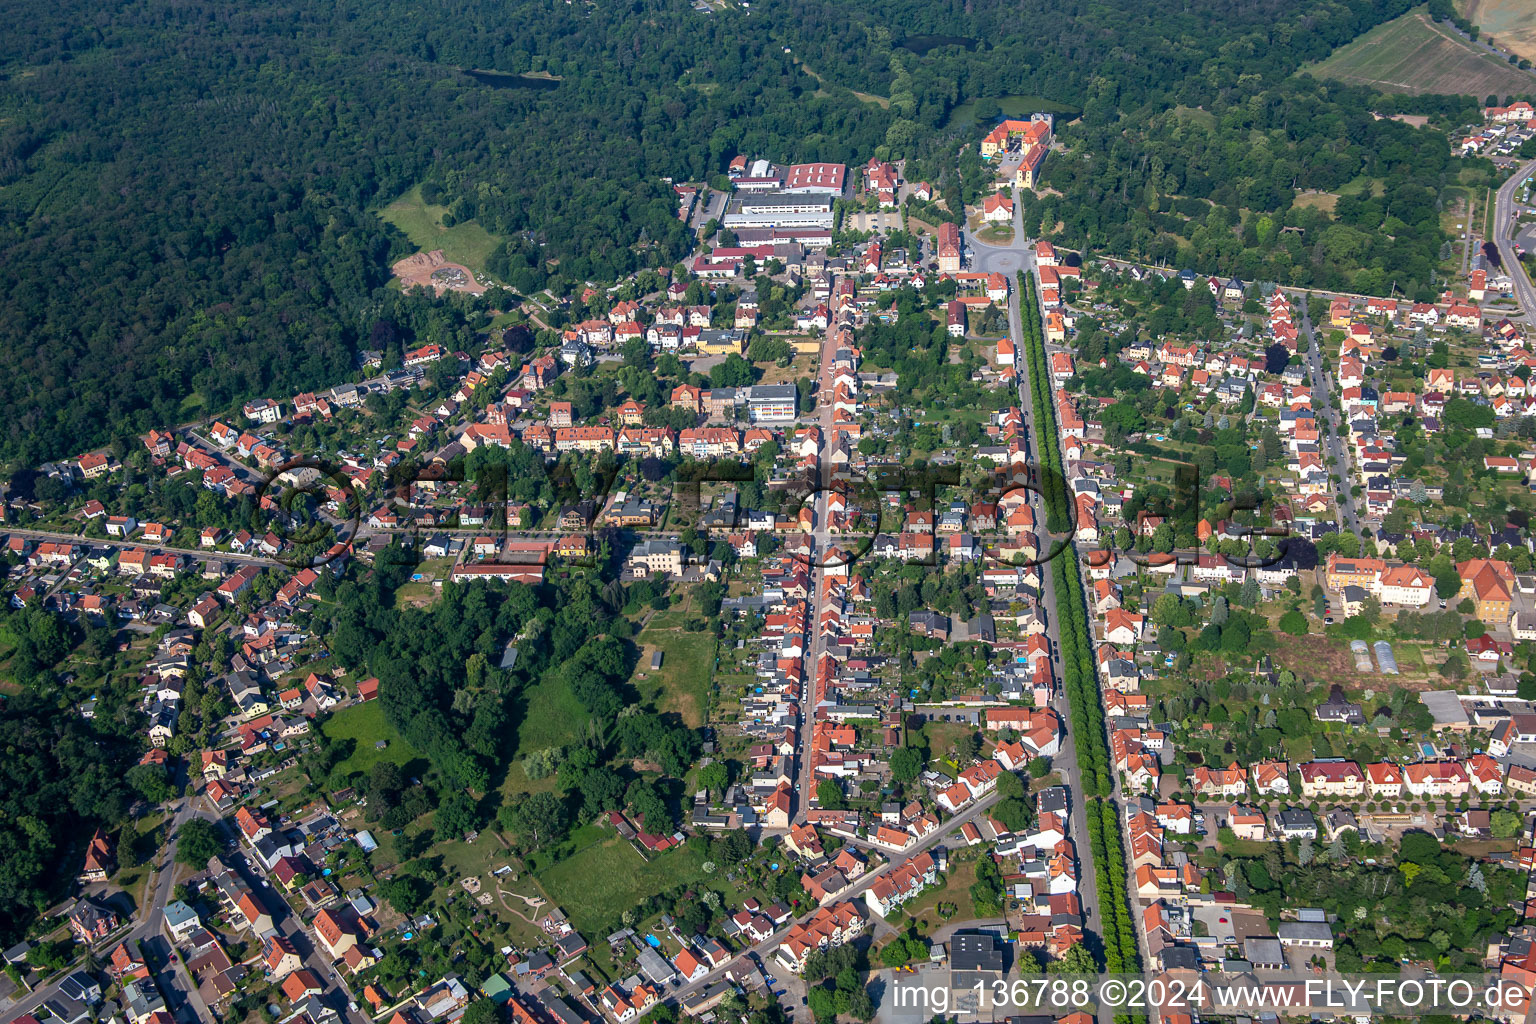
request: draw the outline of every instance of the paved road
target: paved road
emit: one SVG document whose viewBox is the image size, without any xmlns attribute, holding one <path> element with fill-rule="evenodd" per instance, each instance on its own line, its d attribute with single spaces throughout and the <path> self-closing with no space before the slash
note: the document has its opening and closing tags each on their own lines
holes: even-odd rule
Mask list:
<svg viewBox="0 0 1536 1024">
<path fill-rule="evenodd" d="M 40 541 L 63 541 L 118 550 L 142 549 L 155 553 L 167 553 L 260 565 L 279 566 L 285 564 L 263 556 L 208 549 L 185 549 L 147 543 L 141 540 L 93 537 L 80 534 L 15 527 L 7 527 L 0 531 L 9 536 L 17 536 Z"/>
<path fill-rule="evenodd" d="M 1513 250 L 1513 237 L 1515 230 L 1515 195 L 1522 183 L 1536 171 L 1536 160 L 1524 165 L 1501 186 L 1496 194 L 1494 216 L 1494 241 L 1498 249 L 1505 270 L 1513 280 L 1515 296 L 1528 320 L 1536 316 L 1536 291 Z"/>
<path fill-rule="evenodd" d="M 185 797 L 172 806 L 171 839 L 163 849 L 156 854 L 157 862 L 151 866 L 147 902 L 139 908 L 134 926 L 126 932 L 121 932 L 98 948 L 97 953 L 108 952 L 124 941 L 134 939 L 142 943 L 159 934 L 165 906 L 173 898 L 177 865 L 175 860 L 180 827 L 198 813 L 192 797 Z M 168 1004 L 178 1000 L 191 1008 L 203 1024 L 215 1024 L 195 988 L 181 972 L 163 968 L 154 973 Z M 9 1003 L 2 1012 L 10 1018 L 33 1012 L 44 1002 L 58 995 L 58 980 Z"/>
<path fill-rule="evenodd" d="M 1326 455 L 1334 461 L 1329 471 L 1336 492 L 1339 496 L 1338 504 L 1343 528 L 1363 537 L 1358 507 L 1352 492 L 1353 480 L 1349 473 L 1350 455 L 1339 435 L 1339 413 L 1333 403 L 1331 377 L 1322 356 L 1323 338 L 1312 327 L 1305 294 L 1296 297 L 1300 306 L 1302 335 L 1308 341 L 1309 351 L 1308 358 L 1312 382 L 1313 398 L 1316 413 L 1322 424 L 1326 446 Z"/>
<path fill-rule="evenodd" d="M 705 186 L 702 189 L 693 214 L 690 220 L 690 225 L 695 231 L 700 230 L 712 219 L 720 221 L 723 217 L 728 200 L 728 194 Z"/>
<path fill-rule="evenodd" d="M 192 429 L 188 429 L 185 433 L 193 445 L 212 455 L 231 470 L 239 479 L 258 487 L 266 482 L 265 476 L 241 462 L 223 449 Z"/>
<path fill-rule="evenodd" d="M 822 445 L 817 470 L 818 491 L 813 502 L 814 515 L 810 623 L 810 640 L 805 649 L 805 678 L 801 702 L 797 789 L 798 793 L 793 820 L 802 823 L 811 805 L 817 781 L 814 774 L 812 753 L 815 707 L 814 699 L 816 666 L 827 650 L 826 638 L 821 629 L 821 615 L 828 602 L 830 582 L 824 562 L 833 538 L 828 528 L 828 497 L 833 481 L 833 463 L 830 457 L 831 447 L 840 435 L 834 431 L 833 368 L 840 331 L 828 330 L 820 350 L 818 403 L 815 422 L 820 432 Z"/>
<path fill-rule="evenodd" d="M 325 987 L 320 996 L 321 1001 L 337 1010 L 347 1024 L 373 1024 L 364 1013 L 347 1008 L 353 997 L 345 982 L 285 900 L 243 848 L 225 858 L 250 889 L 254 892 L 271 917 L 275 931 L 292 941 L 305 965 Z M 213 822 L 227 840 L 237 840 L 234 832 L 222 817 L 202 807 L 198 811 L 198 816 Z"/>
<path fill-rule="evenodd" d="M 137 939 L 148 953 L 165 953 L 170 944 L 162 938 L 161 926 L 164 908 L 173 899 L 179 867 L 176 858 L 181 828 L 196 816 L 213 824 L 231 842 L 236 838 L 226 822 L 198 795 L 189 795 L 170 805 L 172 813 L 169 842 L 157 853 L 157 861 L 151 869 L 147 901 L 139 908 L 133 928 L 102 945 L 101 952 L 108 951 L 126 939 Z M 306 965 L 326 987 L 320 998 L 340 1012 L 347 1024 L 373 1024 L 365 1014 L 347 1009 L 352 997 L 346 985 L 286 903 L 269 885 L 263 885 L 264 878 L 243 853 L 231 857 L 235 869 L 266 907 L 278 931 L 293 940 Z M 183 969 L 166 963 L 154 973 L 169 1006 L 177 1006 L 191 1012 L 179 1019 L 216 1024 L 216 1019 Z M 8 1019 L 30 1012 L 58 993 L 58 982 L 40 988 L 0 1010 Z"/>
<path fill-rule="evenodd" d="M 1100 908 L 1093 849 L 1089 837 L 1083 782 L 1078 764 L 1076 746 L 1078 740 L 1063 686 L 1052 706 L 1063 724 L 1065 734 L 1058 755 L 1052 759 L 1053 766 L 1065 781 L 1070 793 L 1070 830 L 1078 857 L 1078 891 L 1085 918 L 1093 920 Z M 1029 368 L 1025 355 L 1021 313 L 1022 296 L 1015 280 L 1010 280 L 1009 331 L 1015 345 L 1018 393 L 1032 460 L 1039 460 L 1032 452 L 1040 434 L 1028 376 Z M 1055 576 L 1048 565 L 1042 568 L 1043 597 L 1053 670 L 1058 683 L 1064 682 L 1065 674 L 1061 659 L 1059 598 L 1054 585 Z M 1044 499 L 1036 492 L 1030 492 L 1030 499 L 1039 523 L 1045 523 Z M 1102 1024 L 1110 1024 L 1114 1016 L 1108 1006 L 1100 1008 L 1099 1017 Z M 1038 270 L 1034 265 L 1031 253 L 1029 269 L 1038 288 Z M 1116 789 L 1111 798 L 1118 808 L 1118 776 L 1113 774 Z M 1088 929 L 1102 935 L 1102 922 Z M 1106 742 L 1106 738 L 1087 738 L 1087 742 Z"/>
<path fill-rule="evenodd" d="M 1471 253 L 1474 234 L 1473 226 L 1476 215 L 1476 200 L 1469 195 L 1463 233 L 1460 272 L 1464 275 L 1470 272 Z"/>
<path fill-rule="evenodd" d="M 1033 244 L 1025 235 L 1019 189 L 1014 189 L 1013 238 L 1006 245 L 991 245 L 981 240 L 968 231 L 964 232 L 964 241 L 971 260 L 971 270 L 980 273 L 1001 273 L 1008 277 L 1012 286 L 1014 274 L 1021 270 L 1033 272 L 1035 267 Z"/>
</svg>

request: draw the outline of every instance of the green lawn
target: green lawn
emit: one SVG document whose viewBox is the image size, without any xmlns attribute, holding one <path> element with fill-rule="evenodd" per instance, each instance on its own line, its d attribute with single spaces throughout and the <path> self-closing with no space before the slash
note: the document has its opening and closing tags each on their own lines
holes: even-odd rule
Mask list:
<svg viewBox="0 0 1536 1024">
<path fill-rule="evenodd" d="M 1024 118 L 1036 112 L 1048 112 L 1058 115 L 1062 122 L 1074 120 L 1082 113 L 1078 108 L 1034 95 L 1006 95 L 995 98 L 1004 117 L 1013 118 Z M 961 126 L 975 123 L 976 101 L 956 105 L 951 112 L 947 127 Z"/>
<path fill-rule="evenodd" d="M 636 638 L 642 650 L 633 683 L 643 699 L 654 703 L 659 712 L 677 712 L 690 728 L 703 726 L 712 679 L 716 642 L 712 633 L 685 630 L 678 628 L 659 629 L 648 626 Z M 655 673 L 649 670 L 652 652 L 658 649 L 663 652 L 662 668 Z"/>
<path fill-rule="evenodd" d="M 571 744 L 581 738 L 589 718 L 587 710 L 574 695 L 567 684 L 554 673 L 547 673 L 541 681 L 525 691 L 526 700 L 521 709 L 522 719 L 518 727 L 518 750 L 520 758 L 534 751 Z"/>
<path fill-rule="evenodd" d="M 437 843 L 433 848 L 433 853 L 440 856 L 444 868 L 453 873 L 456 878 L 483 875 L 492 868 L 508 862 L 513 857 L 500 840 L 496 831 L 492 826 L 481 831 L 475 841 L 467 843 L 459 839 Z"/>
<path fill-rule="evenodd" d="M 325 736 L 332 742 L 350 740 L 356 744 L 349 756 L 335 767 L 333 774 L 338 776 L 354 773 L 366 773 L 377 761 L 391 761 L 403 767 L 411 761 L 417 759 L 418 755 L 386 720 L 380 701 L 374 700 L 346 708 L 332 715 L 320 728 Z M 375 744 L 380 739 L 388 742 L 385 750 L 376 749 Z"/>
<path fill-rule="evenodd" d="M 1222 852 L 1233 856 L 1260 857 L 1273 848 L 1273 844 L 1266 842 L 1238 839 L 1234 839 L 1230 842 L 1217 842 Z"/>
<path fill-rule="evenodd" d="M 951 749 L 956 746 L 965 738 L 980 730 L 964 724 L 935 721 L 928 721 L 923 728 L 926 744 L 933 758 L 947 758 Z"/>
<path fill-rule="evenodd" d="M 395 592 L 396 607 L 402 609 L 414 606 L 418 607 L 428 605 L 434 602 L 440 593 L 430 582 L 410 582 L 399 585 Z"/>
<path fill-rule="evenodd" d="M 483 273 L 488 259 L 501 240 L 472 220 L 445 228 L 441 222 L 447 207 L 430 205 L 421 198 L 420 186 L 416 186 L 384 208 L 380 215 L 384 220 L 398 228 L 422 251 L 442 250 L 447 261 L 466 266 L 477 273 Z"/>
<path fill-rule="evenodd" d="M 904 927 L 907 918 L 919 922 L 919 932 L 929 932 L 945 922 L 938 912 L 939 903 L 953 903 L 957 909 L 954 918 L 963 921 L 974 917 L 974 903 L 969 894 L 969 888 L 976 882 L 976 858 L 961 851 L 951 855 L 948 872 L 943 877 L 943 884 L 929 887 L 904 906 L 898 927 Z"/>
<path fill-rule="evenodd" d="M 682 847 L 654 856 L 647 863 L 629 843 L 612 835 L 542 870 L 537 876 L 547 895 L 565 911 L 575 926 L 592 942 L 620 927 L 623 911 L 657 894 L 704 877 L 702 867 L 705 856 Z"/>
<path fill-rule="evenodd" d="M 1300 736 L 1298 737 L 1288 737 L 1283 740 L 1286 757 L 1293 762 L 1303 762 L 1312 760 L 1314 747 L 1312 736 Z"/>
<path fill-rule="evenodd" d="M 685 595 L 680 599 L 676 599 L 664 610 L 653 613 L 646 624 L 645 631 L 677 629 L 690 619 L 697 617 L 697 613 L 691 610 L 691 596 Z"/>
</svg>

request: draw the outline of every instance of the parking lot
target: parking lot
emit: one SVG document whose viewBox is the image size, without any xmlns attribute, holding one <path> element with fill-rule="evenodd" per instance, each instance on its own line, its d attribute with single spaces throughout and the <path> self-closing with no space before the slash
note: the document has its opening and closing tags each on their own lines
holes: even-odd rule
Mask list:
<svg viewBox="0 0 1536 1024">
<path fill-rule="evenodd" d="M 902 230 L 902 216 L 898 209 L 883 209 L 875 212 L 856 212 L 849 217 L 849 224 L 854 230 L 887 232 Z"/>
</svg>

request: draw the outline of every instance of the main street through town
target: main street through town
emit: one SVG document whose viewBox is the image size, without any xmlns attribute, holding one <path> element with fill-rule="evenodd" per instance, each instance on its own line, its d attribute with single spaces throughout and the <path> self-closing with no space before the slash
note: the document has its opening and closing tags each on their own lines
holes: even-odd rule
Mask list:
<svg viewBox="0 0 1536 1024">
<path fill-rule="evenodd" d="M 1078 859 L 1078 892 L 1089 931 L 1100 933 L 1104 924 L 1099 920 L 1100 900 L 1093 849 L 1089 838 L 1083 781 L 1078 765 L 1078 742 L 1107 743 L 1107 736 L 1079 738 L 1063 688 L 1064 668 L 1061 658 L 1059 599 L 1050 565 L 1042 565 L 1042 595 L 1057 695 L 1052 705 L 1063 725 L 1065 734 L 1058 754 L 1052 759 L 1053 766 L 1070 791 L 1070 828 Z M 1016 275 L 1020 270 L 1032 276 L 1039 287 L 1038 268 L 1032 241 L 1025 236 L 1020 198 L 1016 188 L 1012 240 L 1004 245 L 987 244 L 968 232 L 966 239 L 973 271 L 1004 274 L 1009 280 L 1008 326 L 1016 354 L 1015 365 L 1019 405 L 1023 416 L 1025 453 L 1032 465 L 1040 463 L 1038 418 L 1045 411 L 1035 409 L 1025 351 L 1020 292 Z M 1046 520 L 1042 496 L 1032 490 L 1029 498 L 1038 523 Z M 1100 1007 L 1098 1018 L 1106 1024 L 1114 1017 L 1108 1007 Z M 1120 808 L 1118 777 L 1111 799 Z"/>
<path fill-rule="evenodd" d="M 1079 737 L 1064 690 L 1064 667 L 1061 659 L 1059 595 L 1056 591 L 1052 567 L 1048 564 L 1041 566 L 1042 592 L 1057 695 L 1052 705 L 1063 725 L 1065 735 L 1052 765 L 1069 787 L 1071 832 L 1079 863 L 1078 893 L 1089 930 L 1102 934 L 1103 922 L 1096 917 L 1101 904 L 1094 855 L 1089 837 L 1084 786 L 1078 763 L 1078 742 L 1107 743 L 1107 737 Z M 1039 465 L 1039 417 L 1049 412 L 1035 409 L 1022 326 L 1022 296 L 1016 279 L 1010 279 L 1008 329 L 1016 352 L 1015 363 L 1019 399 L 1027 440 L 1027 452 L 1032 464 Z M 1033 277 L 1038 290 L 1039 280 L 1032 245 L 1024 238 L 1019 204 L 1016 191 L 1014 249 L 1009 253 L 991 250 L 988 266 L 1006 265 L 1005 256 L 1013 255 L 1020 260 L 1020 268 Z M 1031 490 L 1030 499 L 1038 524 L 1046 521 L 1043 497 Z M 1098 1015 L 1102 1024 L 1112 1022 L 1113 1014 L 1108 1006 L 1099 1008 Z M 1118 808 L 1118 778 L 1113 799 Z"/>
<path fill-rule="evenodd" d="M 1322 352 L 1323 338 L 1313 329 L 1308 308 L 1308 297 L 1304 292 L 1292 296 L 1300 308 L 1302 335 L 1308 345 L 1308 359 L 1315 409 L 1321 421 L 1326 443 L 1330 475 L 1338 497 L 1338 506 L 1344 529 L 1362 537 L 1361 524 L 1349 474 L 1350 458 L 1339 434 L 1339 414 L 1333 402 L 1332 377 L 1326 366 Z"/>
<path fill-rule="evenodd" d="M 1514 240 L 1517 230 L 1515 197 L 1522 184 L 1536 171 L 1536 160 L 1524 165 L 1499 188 L 1496 194 L 1493 223 L 1494 242 L 1498 250 L 1503 267 L 1512 280 L 1516 298 L 1528 321 L 1536 312 L 1536 290 L 1514 252 Z"/>
<path fill-rule="evenodd" d="M 813 755 L 817 666 L 829 650 L 821 619 L 831 597 L 828 552 L 835 542 L 828 523 L 828 497 L 834 482 L 832 451 L 841 440 L 834 411 L 834 365 L 841 332 L 829 331 L 821 348 L 815 423 L 820 432 L 821 452 L 815 483 L 811 595 L 813 599 L 809 615 L 810 636 L 805 646 L 805 679 L 802 691 L 794 821 L 803 822 L 814 801 L 816 783 Z M 1077 757 L 1077 736 L 1061 686 L 1064 677 L 1059 632 L 1061 620 L 1053 577 L 1047 570 L 1043 574 L 1044 606 L 1058 695 L 1052 705 L 1066 729 L 1060 751 L 1052 762 L 1070 792 L 1070 825 L 1078 862 L 1078 893 L 1090 931 L 1099 932 L 1098 915 L 1100 898 Z M 1033 246 L 1025 236 L 1016 196 L 1012 241 L 1005 245 L 988 245 L 966 233 L 971 268 L 978 272 L 1005 274 L 1011 287 L 1008 311 L 1009 331 L 1018 357 L 1019 403 L 1024 416 L 1026 453 L 1034 461 L 1038 432 L 1031 392 L 1027 384 L 1019 290 L 1015 274 L 1021 271 L 1037 276 Z M 932 845 L 935 840 L 977 816 L 996 799 L 995 793 L 946 821 L 939 830 L 891 860 L 885 867 L 862 878 L 857 886 L 839 897 L 857 896 L 882 874 Z M 1031 492 L 1031 502 L 1040 523 L 1045 519 L 1040 494 Z M 782 939 L 783 931 L 753 949 L 770 952 Z M 678 992 L 683 997 L 708 982 L 708 978 Z M 1106 1024 L 1113 1018 L 1108 1008 L 1102 1008 L 1099 1017 Z M 1106 743 L 1106 737 L 1095 737 L 1084 741 Z M 1114 798 L 1118 808 L 1118 783 Z"/>
<path fill-rule="evenodd" d="M 816 784 L 813 753 L 817 666 L 827 651 L 827 638 L 822 628 L 821 617 L 831 596 L 826 555 L 833 542 L 828 522 L 828 498 L 834 482 L 834 464 L 830 451 L 839 438 L 835 425 L 833 369 L 841 331 L 827 330 L 822 343 L 818 371 L 819 385 L 816 422 L 821 444 L 815 482 L 817 490 L 814 496 L 811 571 L 810 635 L 805 647 L 804 681 L 800 715 L 798 778 L 798 798 L 795 802 L 794 821 L 803 822 L 812 803 Z"/>
</svg>

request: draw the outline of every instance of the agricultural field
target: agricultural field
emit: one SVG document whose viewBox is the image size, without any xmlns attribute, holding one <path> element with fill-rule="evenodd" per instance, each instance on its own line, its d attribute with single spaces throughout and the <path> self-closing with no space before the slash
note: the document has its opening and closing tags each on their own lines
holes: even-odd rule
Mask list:
<svg viewBox="0 0 1536 1024">
<path fill-rule="evenodd" d="M 1313 76 L 1373 87 L 1386 91 L 1415 94 L 1428 93 L 1475 95 L 1480 101 L 1488 95 L 1524 94 L 1536 90 L 1536 77 L 1463 39 L 1448 26 L 1432 23 L 1423 8 L 1419 8 L 1376 28 L 1336 50 L 1329 57 L 1308 69 Z"/>
<path fill-rule="evenodd" d="M 1536 5 L 1527 0 L 1456 0 L 1455 8 L 1468 22 L 1479 27 L 1483 36 L 1526 59 L 1536 60 Z"/>
</svg>

